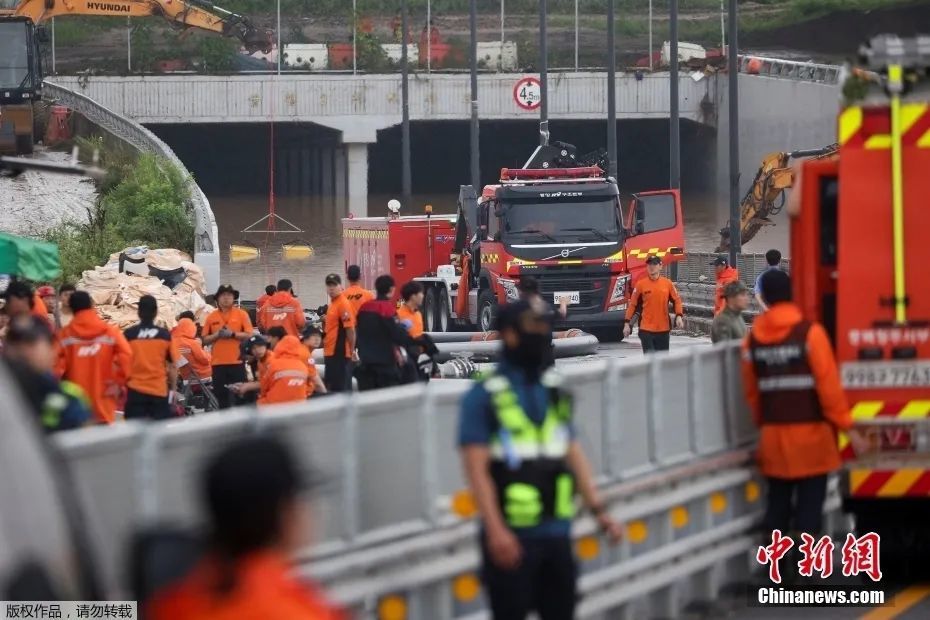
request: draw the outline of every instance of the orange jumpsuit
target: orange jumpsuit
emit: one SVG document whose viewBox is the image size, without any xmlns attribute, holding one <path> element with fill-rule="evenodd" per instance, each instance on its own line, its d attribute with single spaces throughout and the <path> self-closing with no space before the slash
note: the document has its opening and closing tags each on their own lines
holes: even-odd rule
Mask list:
<svg viewBox="0 0 930 620">
<path fill-rule="evenodd" d="M 124 388 L 132 361 L 132 351 L 128 342 L 118 328 L 103 321 L 93 308 L 77 312 L 70 324 L 58 333 L 58 356 L 55 373 L 62 379 L 76 384 L 83 389 L 91 401 L 96 420 L 103 423 L 114 423 L 117 406 L 118 395 L 114 394 L 114 387 Z"/>
<path fill-rule="evenodd" d="M 232 591 L 226 593 L 219 585 L 224 579 L 216 557 L 207 557 L 182 581 L 156 594 L 146 606 L 146 617 L 152 620 L 256 620 L 260 619 L 347 620 L 348 616 L 325 600 L 316 589 L 295 577 L 292 565 L 283 555 L 272 551 L 258 551 L 237 561 L 233 568 Z"/>
<path fill-rule="evenodd" d="M 194 374 L 200 379 L 204 380 L 212 378 L 211 358 L 210 354 L 204 350 L 202 344 L 196 337 L 196 324 L 188 318 L 183 318 L 171 332 L 172 344 L 178 355 L 186 360 L 187 364 L 179 367 L 179 373 L 183 378 L 188 379 Z"/>
<path fill-rule="evenodd" d="M 405 304 L 401 304 L 398 308 L 396 314 L 398 322 L 405 327 L 409 334 L 413 338 L 419 338 L 424 332 L 424 326 L 422 313 L 418 310 L 414 311 L 409 309 Z"/>
<path fill-rule="evenodd" d="M 308 363 L 309 351 L 295 336 L 285 336 L 275 347 L 273 356 L 265 371 L 260 376 L 260 404 L 271 404 L 301 401 L 306 399 L 310 396 Z"/>
<path fill-rule="evenodd" d="M 256 318 L 259 328 L 266 333 L 271 327 L 282 326 L 288 335 L 299 336 L 306 322 L 301 303 L 287 291 L 279 291 L 273 295 L 259 309 Z"/>
<path fill-rule="evenodd" d="M 683 303 L 675 285 L 667 278 L 661 276 L 652 281 L 648 276 L 637 281 L 626 311 L 626 320 L 630 321 L 636 313 L 640 313 L 639 328 L 648 332 L 667 332 L 671 330 L 671 326 L 669 318 L 669 302 L 674 303 L 674 313 L 678 316 L 683 315 Z"/>
<path fill-rule="evenodd" d="M 357 284 L 352 284 L 343 293 L 345 297 L 352 309 L 353 315 L 357 318 L 358 313 L 362 305 L 376 298 L 375 295 L 370 291 Z"/>
<path fill-rule="evenodd" d="M 784 479 L 795 479 L 821 475 L 839 469 L 841 462 L 837 439 L 837 430 L 848 430 L 853 423 L 828 337 L 822 325 L 813 324 L 807 335 L 808 362 L 824 417 L 824 421 L 772 424 L 762 424 L 761 396 L 753 363 L 749 357 L 749 336 L 744 340 L 742 369 L 744 390 L 756 425 L 761 427 L 757 455 L 760 470 L 765 476 Z M 754 320 L 751 336 L 764 345 L 782 341 L 803 318 L 800 309 L 793 303 L 778 303 Z"/>
<path fill-rule="evenodd" d="M 728 283 L 739 281 L 739 271 L 732 267 L 725 267 L 716 277 L 715 301 L 714 312 L 714 316 L 720 313 L 726 306 L 726 299 L 724 295 L 724 289 Z"/>
</svg>

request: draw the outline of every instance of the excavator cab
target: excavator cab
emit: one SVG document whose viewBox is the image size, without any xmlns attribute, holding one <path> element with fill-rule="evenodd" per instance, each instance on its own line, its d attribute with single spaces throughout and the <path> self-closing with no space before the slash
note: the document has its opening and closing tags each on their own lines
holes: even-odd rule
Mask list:
<svg viewBox="0 0 930 620">
<path fill-rule="evenodd" d="M 40 98 L 43 77 L 40 47 L 41 40 L 40 31 L 30 18 L 23 17 L 0 16 L 0 107 L 0 154 L 27 154 L 32 152 L 33 138 L 33 102 Z"/>
</svg>

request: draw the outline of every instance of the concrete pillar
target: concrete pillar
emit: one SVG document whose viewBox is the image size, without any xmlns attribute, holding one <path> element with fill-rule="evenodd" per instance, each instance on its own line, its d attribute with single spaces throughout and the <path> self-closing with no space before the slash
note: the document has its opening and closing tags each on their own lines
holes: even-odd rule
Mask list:
<svg viewBox="0 0 930 620">
<path fill-rule="evenodd" d="M 346 142 L 347 158 L 348 211 L 357 217 L 364 217 L 368 215 L 368 143 L 362 142 Z"/>
<path fill-rule="evenodd" d="M 321 172 L 322 182 L 322 195 L 326 197 L 330 197 L 334 195 L 334 146 L 328 146 L 323 148 L 321 152 L 322 160 L 322 168 Z"/>
<path fill-rule="evenodd" d="M 335 196 L 340 204 L 344 201 L 347 191 L 347 186 L 348 182 L 346 172 L 347 165 L 346 158 L 346 148 L 342 144 L 334 148 L 335 163 L 334 170 L 335 192 Z"/>
</svg>

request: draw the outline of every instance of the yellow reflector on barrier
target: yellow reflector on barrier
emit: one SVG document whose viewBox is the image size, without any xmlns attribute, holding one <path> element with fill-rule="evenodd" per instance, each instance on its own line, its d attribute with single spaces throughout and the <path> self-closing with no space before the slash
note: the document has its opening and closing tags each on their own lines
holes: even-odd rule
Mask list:
<svg viewBox="0 0 930 620">
<path fill-rule="evenodd" d="M 680 529 L 687 526 L 689 522 L 689 511 L 684 507 L 680 506 L 672 509 L 670 515 L 672 526 L 676 529 Z"/>
<path fill-rule="evenodd" d="M 452 586 L 452 591 L 455 599 L 461 602 L 469 602 L 473 600 L 478 596 L 480 589 L 480 583 L 477 577 L 472 573 L 461 575 L 454 580 Z"/>
<path fill-rule="evenodd" d="M 453 513 L 462 518 L 473 518 L 477 513 L 477 507 L 472 494 L 467 488 L 456 492 L 453 496 L 451 507 Z"/>
<path fill-rule="evenodd" d="M 710 495 L 710 509 L 713 514 L 721 514 L 727 507 L 727 499 L 725 493 L 717 492 Z"/>
<path fill-rule="evenodd" d="M 407 616 L 407 604 L 404 598 L 398 595 L 390 595 L 382 598 L 378 605 L 378 616 L 379 620 L 406 620 Z"/>
<path fill-rule="evenodd" d="M 631 543 L 637 544 L 645 541 L 648 536 L 648 527 L 644 521 L 638 520 L 640 521 L 634 521 L 628 524 L 627 529 L 627 537 Z"/>
<path fill-rule="evenodd" d="M 576 553 L 580 560 L 587 561 L 594 559 L 600 554 L 600 544 L 598 539 L 594 536 L 587 536 L 577 541 L 576 546 Z"/>
<path fill-rule="evenodd" d="M 755 502 L 759 499 L 760 493 L 759 485 L 754 481 L 750 481 L 746 483 L 744 491 L 746 500 L 751 503 Z"/>
</svg>

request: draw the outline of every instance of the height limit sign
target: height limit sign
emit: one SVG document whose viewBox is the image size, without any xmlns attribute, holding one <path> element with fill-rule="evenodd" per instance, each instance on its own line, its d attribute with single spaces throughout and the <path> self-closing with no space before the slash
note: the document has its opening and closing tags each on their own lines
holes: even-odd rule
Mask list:
<svg viewBox="0 0 930 620">
<path fill-rule="evenodd" d="M 525 110 L 535 110 L 539 108 L 541 104 L 542 94 L 540 81 L 534 77 L 524 77 L 515 84 L 513 91 L 513 96 L 516 103 L 519 107 Z"/>
</svg>

